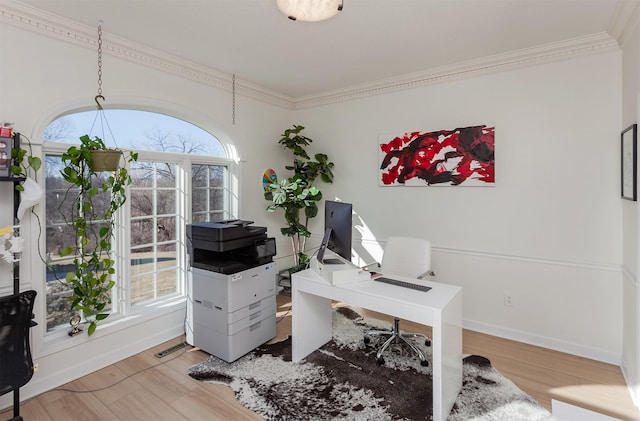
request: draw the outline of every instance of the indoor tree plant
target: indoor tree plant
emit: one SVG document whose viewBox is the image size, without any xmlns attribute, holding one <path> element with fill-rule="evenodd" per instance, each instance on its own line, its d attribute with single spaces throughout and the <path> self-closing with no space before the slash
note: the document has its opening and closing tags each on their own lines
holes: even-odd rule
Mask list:
<svg viewBox="0 0 640 421">
<path fill-rule="evenodd" d="M 328 155 L 321 153 L 315 154 L 312 160 L 305 149 L 313 141 L 301 133 L 305 127 L 300 125 L 293 125 L 293 127 L 285 130 L 278 143 L 293 154 L 293 164 L 284 168 L 294 173 L 290 177 L 282 179 L 267 186 L 264 195 L 265 199 L 272 202 L 266 209 L 270 212 L 274 212 L 278 209 L 283 209 L 286 226 L 281 228 L 281 233 L 285 236 L 291 238 L 294 260 L 294 269 L 304 268 L 308 262 L 308 257 L 305 253 L 305 246 L 306 240 L 311 234 L 308 229 L 308 221 L 318 215 L 318 203 L 322 198 L 322 193 L 314 184 L 318 178 L 326 183 L 332 183 L 334 176 L 332 170 L 334 164 L 328 160 Z"/>
<path fill-rule="evenodd" d="M 60 172 L 63 178 L 69 185 L 62 202 L 70 205 L 71 215 L 65 215 L 65 221 L 75 233 L 75 242 L 62 248 L 60 256 L 73 256 L 74 270 L 66 273 L 65 280 L 72 289 L 71 307 L 82 315 L 89 324 L 88 335 L 93 334 L 97 326 L 97 322 L 107 317 L 106 306 L 111 303 L 111 290 L 116 283 L 111 279 L 115 272 L 114 261 L 111 256 L 113 231 L 115 227 L 115 217 L 117 211 L 126 201 L 125 188 L 131 181 L 126 165 L 110 173 L 106 173 L 94 168 L 92 151 L 108 149 L 99 137 L 80 136 L 80 145 L 70 146 L 62 156 L 64 166 Z M 129 153 L 124 160 L 129 163 L 137 160 L 137 153 Z M 77 333 L 78 316 L 74 314 L 76 320 L 73 333 Z"/>
</svg>

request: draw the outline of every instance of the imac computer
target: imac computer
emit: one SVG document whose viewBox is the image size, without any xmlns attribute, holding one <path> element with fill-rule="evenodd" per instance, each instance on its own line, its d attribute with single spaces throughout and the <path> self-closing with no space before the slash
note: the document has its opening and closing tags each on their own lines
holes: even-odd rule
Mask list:
<svg viewBox="0 0 640 421">
<path fill-rule="evenodd" d="M 338 264 L 343 262 L 337 259 L 324 259 L 324 253 L 327 248 L 340 256 L 347 261 L 351 262 L 352 230 L 352 204 L 343 202 L 329 201 L 325 201 L 325 233 L 317 257 L 318 261 L 322 263 L 334 263 Z"/>
<path fill-rule="evenodd" d="M 364 270 L 351 262 L 352 232 L 352 205 L 348 203 L 332 201 L 325 201 L 325 230 L 321 246 L 316 256 L 310 260 L 310 268 L 333 285 L 371 280 L 370 272 Z M 328 249 L 332 251 L 325 259 L 325 252 Z"/>
</svg>

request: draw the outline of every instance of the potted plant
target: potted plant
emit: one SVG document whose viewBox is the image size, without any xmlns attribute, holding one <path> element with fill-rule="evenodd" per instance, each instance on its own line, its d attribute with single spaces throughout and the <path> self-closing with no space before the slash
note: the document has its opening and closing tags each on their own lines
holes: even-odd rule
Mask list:
<svg viewBox="0 0 640 421">
<path fill-rule="evenodd" d="M 82 147 L 90 154 L 91 158 L 88 162 L 89 165 L 94 172 L 109 171 L 115 171 L 119 168 L 122 155 L 122 151 L 118 149 L 107 148 L 103 140 L 97 137 L 91 138 L 87 135 L 80 137 Z"/>
<path fill-rule="evenodd" d="M 326 183 L 332 183 L 334 176 L 332 172 L 334 164 L 328 160 L 328 155 L 321 153 L 317 153 L 312 160 L 305 149 L 313 141 L 300 133 L 305 129 L 300 125 L 295 125 L 291 128 L 285 130 L 278 143 L 293 154 L 293 165 L 284 167 L 289 171 L 293 171 L 293 175 L 268 185 L 264 194 L 265 199 L 272 202 L 266 209 L 270 212 L 274 212 L 278 209 L 283 209 L 286 226 L 281 228 L 281 233 L 285 236 L 291 238 L 294 260 L 294 270 L 304 268 L 307 264 L 309 259 L 305 252 L 305 246 L 306 240 L 311 234 L 308 229 L 308 221 L 318 215 L 318 203 L 322 198 L 322 193 L 314 184 L 318 178 Z"/>
<path fill-rule="evenodd" d="M 96 167 L 92 153 L 96 150 L 107 150 L 101 138 L 85 135 L 80 138 L 81 143 L 70 147 L 62 156 L 64 167 L 60 172 L 63 178 L 69 184 L 63 202 L 71 201 L 71 215 L 66 215 L 65 220 L 77 236 L 75 243 L 62 248 L 60 256 L 73 256 L 74 270 L 66 273 L 65 280 L 72 288 L 71 307 L 79 312 L 89 324 L 87 334 L 92 336 L 97 326 L 97 322 L 106 318 L 109 314 L 105 309 L 111 302 L 111 290 L 116 283 L 111 279 L 115 272 L 114 261 L 111 256 L 112 246 L 111 242 L 114 228 L 116 211 L 126 202 L 125 187 L 131 183 L 131 178 L 126 167 L 118 168 L 111 173 L 103 173 L 100 167 Z M 73 315 L 72 320 L 73 331 L 69 334 L 78 333 L 77 325 L 80 321 L 79 315 Z M 125 161 L 130 162 L 137 160 L 137 153 L 129 153 Z"/>
</svg>

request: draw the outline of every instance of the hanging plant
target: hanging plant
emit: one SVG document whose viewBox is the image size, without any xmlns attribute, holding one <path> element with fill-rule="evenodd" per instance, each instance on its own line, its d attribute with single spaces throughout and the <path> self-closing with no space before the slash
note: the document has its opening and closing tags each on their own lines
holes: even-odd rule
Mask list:
<svg viewBox="0 0 640 421">
<path fill-rule="evenodd" d="M 66 222 L 75 231 L 76 242 L 62 248 L 60 256 L 74 256 L 74 270 L 67 273 L 65 279 L 72 289 L 72 309 L 80 311 L 85 321 L 89 323 L 88 334 L 92 336 L 97 326 L 97 322 L 105 319 L 109 314 L 105 309 L 111 302 L 111 290 L 115 284 L 113 277 L 115 273 L 115 261 L 111 258 L 113 232 L 115 227 L 115 217 L 117 210 L 126 202 L 125 187 L 131 183 L 131 178 L 125 165 L 110 174 L 95 170 L 92 152 L 96 150 L 105 150 L 106 146 L 100 138 L 83 135 L 79 146 L 71 146 L 62 156 L 64 167 L 60 172 L 64 180 L 70 184 L 62 202 L 72 201 L 72 214 L 64 217 Z M 137 160 L 137 153 L 129 153 L 125 161 L 129 163 Z"/>
<path fill-rule="evenodd" d="M 92 162 L 91 160 L 92 169 L 97 172 L 104 171 L 115 171 L 118 169 L 122 155 L 122 151 L 114 149 L 107 150 L 91 150 Z"/>
</svg>

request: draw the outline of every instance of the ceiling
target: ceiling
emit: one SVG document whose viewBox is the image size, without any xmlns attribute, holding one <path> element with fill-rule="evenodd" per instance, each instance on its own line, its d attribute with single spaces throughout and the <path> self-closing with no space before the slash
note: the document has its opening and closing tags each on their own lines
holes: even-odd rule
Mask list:
<svg viewBox="0 0 640 421">
<path fill-rule="evenodd" d="M 215 70 L 294 98 L 302 98 L 404 75 L 482 58 L 603 33 L 611 33 L 615 22 L 620 16 L 624 0 L 344 0 L 344 10 L 330 20 L 313 23 L 291 21 L 278 11 L 275 0 L 22 0 L 18 2 L 96 29 L 101 20 L 105 42 L 113 35 Z"/>
</svg>

